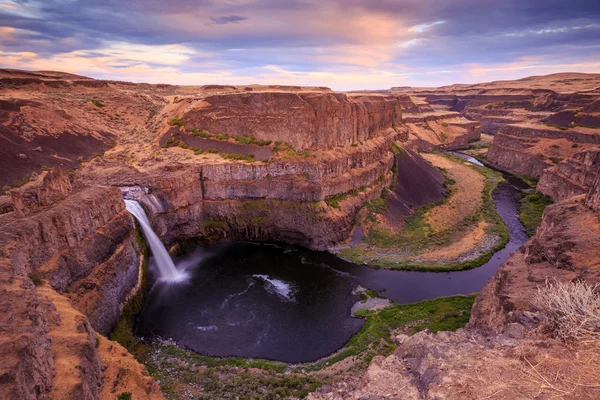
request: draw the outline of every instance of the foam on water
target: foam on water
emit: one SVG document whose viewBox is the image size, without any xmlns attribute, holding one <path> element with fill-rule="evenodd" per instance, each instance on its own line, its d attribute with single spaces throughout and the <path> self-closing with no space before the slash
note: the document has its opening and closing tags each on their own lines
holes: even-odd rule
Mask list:
<svg viewBox="0 0 600 400">
<path fill-rule="evenodd" d="M 296 291 L 294 287 L 290 284 L 278 279 L 273 279 L 266 275 L 256 274 L 252 276 L 257 279 L 263 280 L 265 283 L 265 288 L 269 293 L 273 293 L 281 297 L 285 301 L 295 301 L 294 295 Z"/>
<path fill-rule="evenodd" d="M 214 331 L 218 329 L 218 327 L 213 325 L 209 325 L 211 326 L 197 326 L 196 328 L 201 331 Z"/>
</svg>

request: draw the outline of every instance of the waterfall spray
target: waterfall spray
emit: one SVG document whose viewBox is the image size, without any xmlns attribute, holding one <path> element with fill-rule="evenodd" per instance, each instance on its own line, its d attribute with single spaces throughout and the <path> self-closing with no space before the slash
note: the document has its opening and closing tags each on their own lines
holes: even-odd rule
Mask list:
<svg viewBox="0 0 600 400">
<path fill-rule="evenodd" d="M 127 210 L 137 219 L 143 231 L 149 246 L 155 259 L 160 275 L 160 280 L 167 281 L 180 281 L 188 277 L 186 274 L 177 270 L 171 258 L 166 249 L 152 228 L 144 210 L 138 202 L 133 200 L 125 200 Z"/>
</svg>

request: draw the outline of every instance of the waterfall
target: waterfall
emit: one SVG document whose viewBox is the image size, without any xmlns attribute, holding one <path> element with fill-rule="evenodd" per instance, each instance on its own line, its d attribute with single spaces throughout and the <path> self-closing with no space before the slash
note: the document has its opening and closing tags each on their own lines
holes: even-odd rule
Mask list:
<svg viewBox="0 0 600 400">
<path fill-rule="evenodd" d="M 144 210 L 137 201 L 125 199 L 126 208 L 138 221 L 143 231 L 149 246 L 155 259 L 160 275 L 160 280 L 167 281 L 179 281 L 184 280 L 187 276 L 186 274 L 177 270 L 171 258 L 166 249 L 152 228 Z"/>
</svg>

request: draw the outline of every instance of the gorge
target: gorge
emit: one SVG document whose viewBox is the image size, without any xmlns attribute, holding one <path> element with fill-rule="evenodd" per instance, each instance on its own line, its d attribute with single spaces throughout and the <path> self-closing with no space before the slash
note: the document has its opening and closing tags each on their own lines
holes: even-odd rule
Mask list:
<svg viewBox="0 0 600 400">
<path fill-rule="evenodd" d="M 5 192 L 0 198 L 2 298 L 0 397 L 30 399 L 57 398 L 112 399 L 125 392 L 136 398 L 241 398 L 255 392 L 267 398 L 492 398 L 519 398 L 519 394 L 541 392 L 545 397 L 568 390 L 572 399 L 597 397 L 596 375 L 584 366 L 599 352 L 596 342 L 564 341 L 554 335 L 550 317 L 533 299 L 548 281 L 600 283 L 600 135 L 597 127 L 600 75 L 562 74 L 521 80 L 436 88 L 394 88 L 384 91 L 340 93 L 323 87 L 154 85 L 100 80 L 58 73 L 0 70 L 0 177 Z M 580 386 L 563 379 L 567 363 L 572 373 L 584 372 Z"/>
</svg>

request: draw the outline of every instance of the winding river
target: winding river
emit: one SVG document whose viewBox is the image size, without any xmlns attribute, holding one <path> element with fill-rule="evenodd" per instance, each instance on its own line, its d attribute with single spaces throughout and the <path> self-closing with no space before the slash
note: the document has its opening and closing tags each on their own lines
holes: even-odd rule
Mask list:
<svg viewBox="0 0 600 400">
<path fill-rule="evenodd" d="M 175 261 L 184 267 L 191 278 L 187 283 L 170 284 L 156 283 L 149 295 L 145 307 L 136 325 L 136 335 L 148 337 L 156 336 L 175 340 L 178 344 L 202 354 L 214 356 L 238 356 L 270 359 L 293 363 L 313 361 L 338 350 L 362 327 L 364 320 L 350 316 L 350 309 L 359 297 L 352 292 L 359 285 L 379 291 L 381 296 L 398 303 L 409 303 L 445 296 L 478 292 L 488 279 L 493 276 L 500 265 L 528 239 L 518 219 L 519 205 L 517 195 L 520 189 L 518 180 L 508 179 L 507 183 L 501 184 L 492 194 L 496 206 L 510 233 L 510 242 L 481 267 L 470 270 L 444 273 L 385 270 L 349 263 L 329 253 L 311 251 L 301 247 L 275 243 L 252 243 L 242 242 L 218 245 L 196 250 Z M 469 156 L 456 154 L 473 162 Z"/>
</svg>

